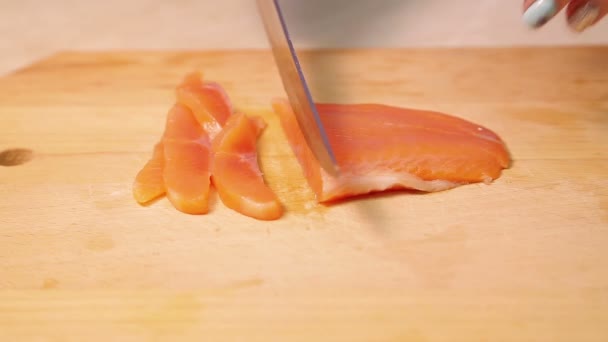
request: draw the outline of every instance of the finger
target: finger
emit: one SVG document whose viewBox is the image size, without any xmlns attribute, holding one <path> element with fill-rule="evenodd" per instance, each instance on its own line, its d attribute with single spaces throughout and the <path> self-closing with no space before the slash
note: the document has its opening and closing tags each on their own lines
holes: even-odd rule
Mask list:
<svg viewBox="0 0 608 342">
<path fill-rule="evenodd" d="M 598 21 L 608 14 L 608 1 L 590 0 L 572 0 L 568 6 L 566 12 L 567 20 L 570 28 L 577 32 L 581 32 L 598 22 Z"/>
<path fill-rule="evenodd" d="M 569 0 L 524 0 L 524 8 L 523 21 L 529 26 L 533 28 L 538 28 L 542 26 L 551 19 L 562 9 L 568 4 Z"/>
</svg>

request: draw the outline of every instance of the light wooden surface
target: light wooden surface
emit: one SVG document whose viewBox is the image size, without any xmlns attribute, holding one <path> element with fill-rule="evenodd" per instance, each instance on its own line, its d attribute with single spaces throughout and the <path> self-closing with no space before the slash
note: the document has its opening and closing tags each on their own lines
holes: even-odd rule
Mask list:
<svg viewBox="0 0 608 342">
<path fill-rule="evenodd" d="M 152 49 L 157 50 L 267 48 L 267 40 L 254 3 L 250 0 L 185 0 L 173 1 L 151 0 L 114 0 L 92 1 L 56 0 L 50 1 L 23 0 L 19 1 L 3 1 L 0 7 L 0 75 L 62 50 Z M 563 12 L 540 30 L 534 31 L 524 25 L 521 17 L 523 0 L 380 0 L 281 0 L 295 43 L 300 48 L 333 48 L 342 47 L 375 48 L 497 46 L 527 46 L 608 44 L 608 20 L 604 20 L 583 34 L 575 34 L 567 26 Z"/>
<path fill-rule="evenodd" d="M 436 194 L 416 195 L 401 192 L 350 201 L 329 207 L 317 207 L 274 116 L 268 111 L 270 98 L 282 95 L 281 85 L 268 51 L 65 53 L 0 79 L 0 152 L 13 147 L 33 150 L 32 160 L 23 165 L 0 168 L 0 341 L 183 340 L 502 341 L 605 341 L 608 337 L 608 135 L 608 48 L 452 49 L 315 51 L 301 55 L 317 101 L 373 102 L 438 110 L 467 118 L 495 130 L 506 141 L 516 162 L 492 185 L 475 184 Z M 176 83 L 186 72 L 197 69 L 224 85 L 239 108 L 264 115 L 269 123 L 260 143 L 261 162 L 268 181 L 289 210 L 279 222 L 258 222 L 227 209 L 217 200 L 208 216 L 190 216 L 175 211 L 165 198 L 148 207 L 138 206 L 131 197 L 131 183 L 161 133 Z"/>
</svg>

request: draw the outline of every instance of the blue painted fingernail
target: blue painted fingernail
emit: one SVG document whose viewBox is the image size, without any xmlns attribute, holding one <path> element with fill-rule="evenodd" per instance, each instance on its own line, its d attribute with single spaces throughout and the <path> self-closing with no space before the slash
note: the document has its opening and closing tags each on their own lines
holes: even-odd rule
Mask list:
<svg viewBox="0 0 608 342">
<path fill-rule="evenodd" d="M 524 22 L 530 27 L 537 28 L 543 25 L 556 14 L 557 6 L 555 0 L 537 0 L 524 12 L 523 17 Z"/>
</svg>

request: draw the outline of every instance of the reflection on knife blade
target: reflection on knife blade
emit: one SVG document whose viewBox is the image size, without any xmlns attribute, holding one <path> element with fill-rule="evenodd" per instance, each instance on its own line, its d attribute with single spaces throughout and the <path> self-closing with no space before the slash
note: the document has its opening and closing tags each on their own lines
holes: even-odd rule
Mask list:
<svg viewBox="0 0 608 342">
<path fill-rule="evenodd" d="M 280 8 L 278 0 L 257 0 L 258 7 L 271 45 L 275 61 L 279 70 L 283 84 L 301 130 L 310 148 L 321 165 L 328 173 L 335 175 L 338 171 L 336 160 L 309 90 L 292 43 Z"/>
</svg>

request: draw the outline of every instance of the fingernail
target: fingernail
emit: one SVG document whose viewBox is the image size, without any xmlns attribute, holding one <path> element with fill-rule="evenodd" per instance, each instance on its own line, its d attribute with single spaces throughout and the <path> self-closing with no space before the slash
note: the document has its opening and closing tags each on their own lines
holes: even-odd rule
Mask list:
<svg viewBox="0 0 608 342">
<path fill-rule="evenodd" d="M 577 8 L 568 18 L 568 22 L 570 27 L 577 32 L 581 32 L 593 24 L 597 18 L 599 14 L 599 7 L 592 2 L 587 2 Z"/>
<path fill-rule="evenodd" d="M 530 27 L 537 28 L 543 25 L 556 14 L 557 6 L 554 0 L 537 0 L 524 12 L 523 17 L 524 22 Z"/>
</svg>

